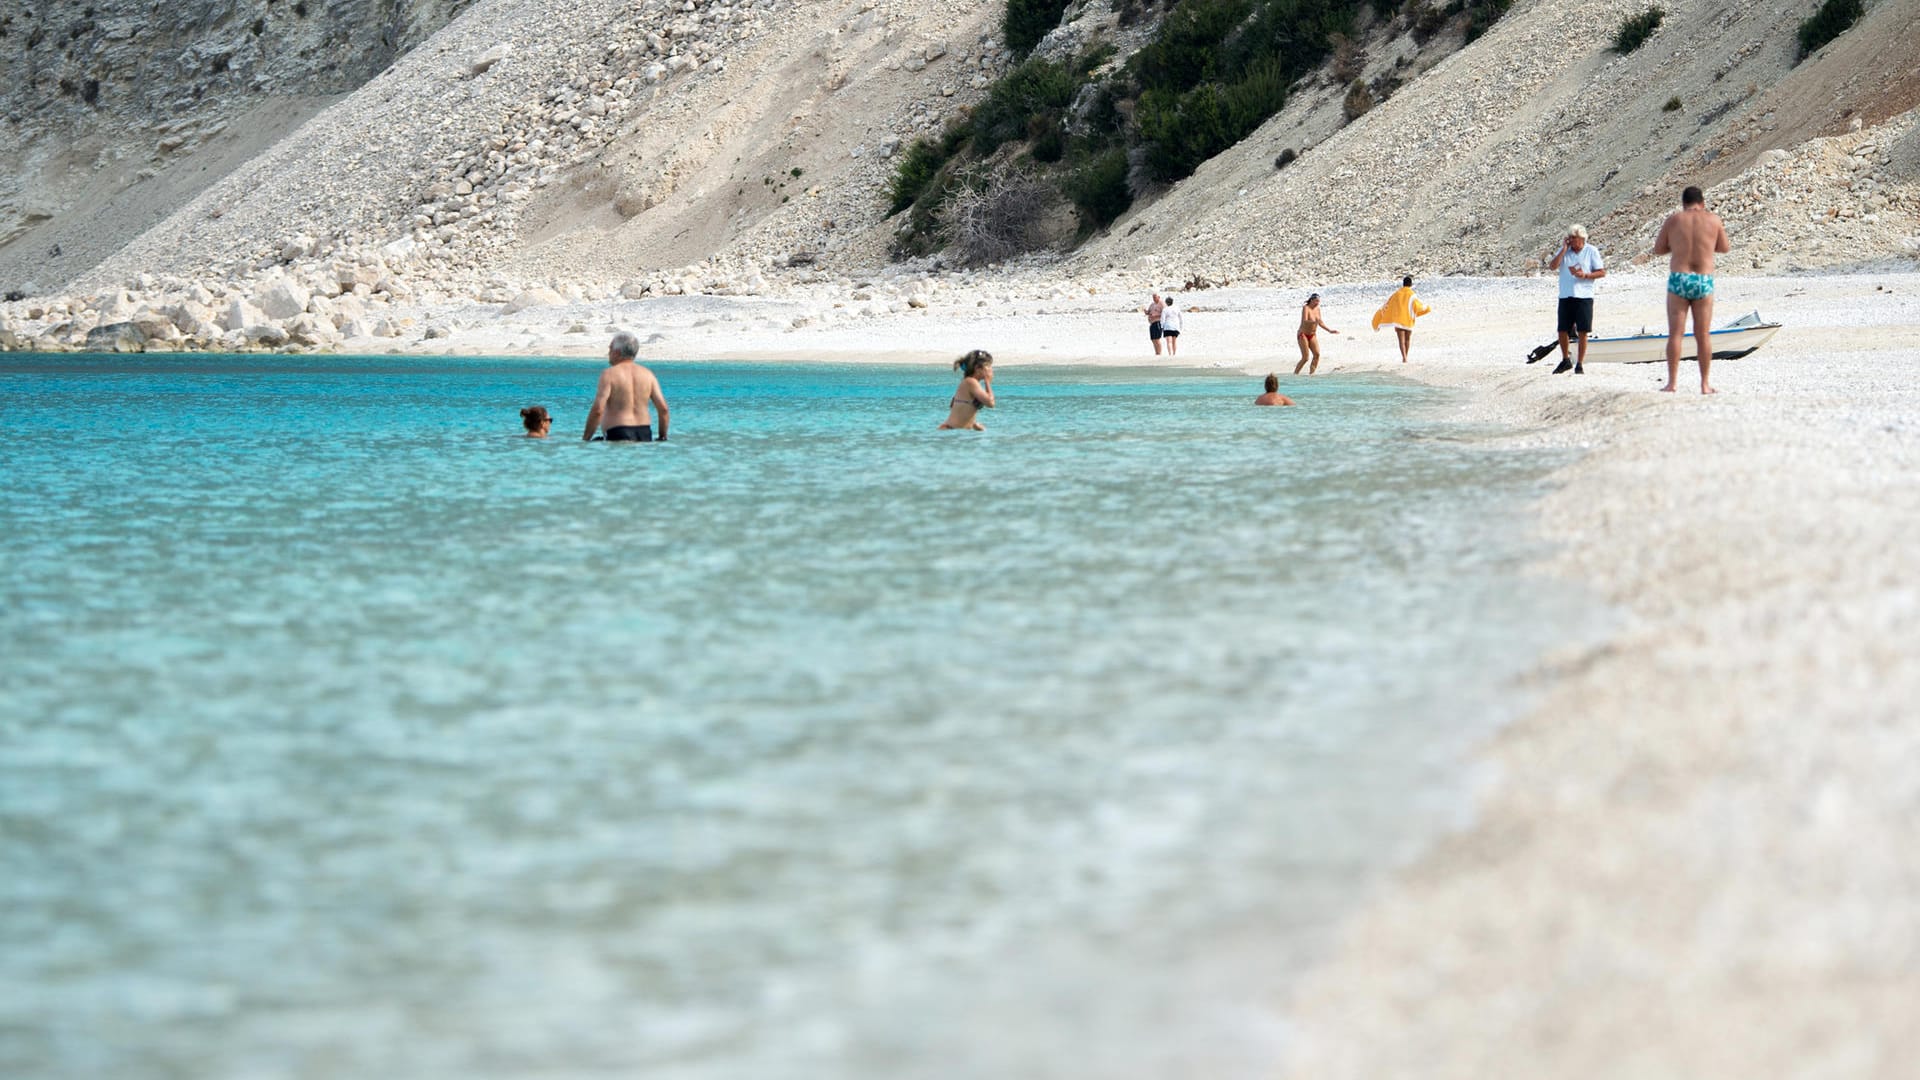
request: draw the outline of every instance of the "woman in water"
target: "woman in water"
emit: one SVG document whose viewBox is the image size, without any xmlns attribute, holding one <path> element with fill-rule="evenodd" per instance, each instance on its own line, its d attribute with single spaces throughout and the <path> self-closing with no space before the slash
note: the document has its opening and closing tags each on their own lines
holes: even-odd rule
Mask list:
<svg viewBox="0 0 1920 1080">
<path fill-rule="evenodd" d="M 977 420 L 978 412 L 984 408 L 993 408 L 995 403 L 991 385 L 993 376 L 993 361 L 990 354 L 982 350 L 973 350 L 953 363 L 962 374 L 962 379 L 950 403 L 950 414 L 940 426 L 939 430 L 986 430 Z"/>
<path fill-rule="evenodd" d="M 526 431 L 526 438 L 546 439 L 550 432 L 552 420 L 544 406 L 533 406 L 521 409 L 521 415 Z"/>
</svg>

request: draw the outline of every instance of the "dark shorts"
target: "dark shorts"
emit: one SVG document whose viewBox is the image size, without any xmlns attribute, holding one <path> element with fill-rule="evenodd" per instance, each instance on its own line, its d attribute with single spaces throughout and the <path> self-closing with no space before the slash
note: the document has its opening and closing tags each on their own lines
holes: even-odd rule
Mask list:
<svg viewBox="0 0 1920 1080">
<path fill-rule="evenodd" d="M 1165 337 L 1176 338 L 1182 333 L 1178 330 L 1163 330 L 1161 335 Z"/>
<path fill-rule="evenodd" d="M 605 439 L 609 442 L 627 441 L 636 442 L 653 442 L 653 432 L 650 426 L 641 425 L 639 426 L 622 426 L 607 428 L 605 432 Z"/>
<path fill-rule="evenodd" d="M 1592 333 L 1593 298 L 1561 297 L 1558 304 L 1558 332 L 1564 333 L 1576 332 L 1586 334 Z"/>
<path fill-rule="evenodd" d="M 1149 333 L 1150 339 L 1159 340 L 1163 335 L 1163 329 L 1161 323 L 1157 321 L 1152 321 L 1149 326 Z"/>
</svg>

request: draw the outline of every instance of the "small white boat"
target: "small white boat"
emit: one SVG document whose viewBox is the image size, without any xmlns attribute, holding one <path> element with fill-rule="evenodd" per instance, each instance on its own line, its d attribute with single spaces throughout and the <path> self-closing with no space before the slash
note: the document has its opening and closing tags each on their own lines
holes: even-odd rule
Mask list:
<svg viewBox="0 0 1920 1080">
<path fill-rule="evenodd" d="M 1586 363 L 1642 363 L 1663 362 L 1666 357 L 1667 334 L 1650 333 L 1643 329 L 1640 334 L 1611 337 L 1588 337 Z M 1712 357 L 1717 360 L 1744 357 L 1764 345 L 1782 326 L 1776 322 L 1767 322 L 1756 311 L 1711 331 Z M 1680 352 L 1682 360 L 1692 360 L 1698 355 L 1693 333 L 1689 333 L 1682 339 Z"/>
</svg>

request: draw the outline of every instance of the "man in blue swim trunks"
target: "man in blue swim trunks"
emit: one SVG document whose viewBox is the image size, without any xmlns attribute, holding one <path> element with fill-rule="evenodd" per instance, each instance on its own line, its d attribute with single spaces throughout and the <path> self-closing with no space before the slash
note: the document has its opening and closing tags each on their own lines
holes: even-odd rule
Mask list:
<svg viewBox="0 0 1920 1080">
<path fill-rule="evenodd" d="M 1669 328 L 1667 350 L 1668 380 L 1661 392 L 1675 392 L 1681 351 L 1689 311 L 1692 315 L 1702 394 L 1717 393 L 1710 383 L 1712 298 L 1715 255 L 1730 252 L 1730 242 L 1722 220 L 1706 208 L 1702 189 L 1691 185 L 1683 191 L 1681 210 L 1669 216 L 1660 229 L 1653 254 L 1671 256 L 1666 300 Z"/>
</svg>

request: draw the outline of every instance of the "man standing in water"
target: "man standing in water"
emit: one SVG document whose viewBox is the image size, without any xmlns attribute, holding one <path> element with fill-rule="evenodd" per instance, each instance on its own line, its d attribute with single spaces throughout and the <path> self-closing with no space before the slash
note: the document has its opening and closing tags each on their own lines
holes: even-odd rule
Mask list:
<svg viewBox="0 0 1920 1080">
<path fill-rule="evenodd" d="M 605 441 L 650 442 L 654 440 L 649 405 L 657 407 L 659 414 L 659 439 L 664 442 L 668 438 L 669 409 L 656 377 L 649 369 L 634 362 L 638 349 L 638 342 L 634 335 L 623 331 L 614 336 L 609 346 L 608 365 L 599 378 L 596 397 L 587 418 L 583 441 L 589 441 L 604 424 Z"/>
<path fill-rule="evenodd" d="M 1570 368 L 1577 374 L 1584 374 L 1584 359 L 1587 349 L 1587 340 L 1592 328 L 1595 289 L 1593 282 L 1607 274 L 1598 247 L 1589 243 L 1584 225 L 1572 225 L 1562 245 L 1549 264 L 1549 268 L 1559 271 L 1558 342 L 1563 358 L 1553 374 L 1563 373 Z M 1569 356 L 1569 334 L 1577 334 L 1578 358 Z"/>
<path fill-rule="evenodd" d="M 1682 338 L 1685 334 L 1688 314 L 1692 315 L 1702 395 L 1716 393 L 1709 380 L 1712 349 L 1710 337 L 1713 305 L 1715 254 L 1730 252 L 1730 241 L 1721 219 L 1706 208 L 1702 189 L 1690 185 L 1683 191 L 1681 211 L 1669 215 L 1660 229 L 1653 253 L 1671 256 L 1666 301 L 1669 329 L 1666 352 L 1668 379 L 1661 392 L 1676 391 Z"/>
</svg>

